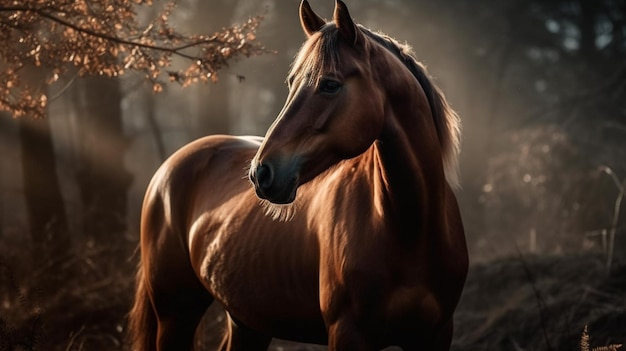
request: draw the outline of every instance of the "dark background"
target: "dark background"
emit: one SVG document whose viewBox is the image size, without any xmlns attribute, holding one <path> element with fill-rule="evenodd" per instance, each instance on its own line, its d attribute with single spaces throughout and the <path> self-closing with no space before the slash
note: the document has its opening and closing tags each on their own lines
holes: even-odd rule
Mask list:
<svg viewBox="0 0 626 351">
<path fill-rule="evenodd" d="M 578 348 L 583 327 L 589 324 L 593 347 L 626 342 L 626 216 L 620 202 L 626 186 L 626 0 L 410 0 L 347 1 L 355 21 L 411 44 L 418 59 L 423 62 L 462 120 L 461 188 L 457 190 L 469 245 L 472 269 L 457 317 L 456 349 L 524 350 Z M 66 77 L 54 87 L 46 120 L 0 118 L 0 349 L 123 349 L 124 317 L 132 297 L 140 205 L 144 190 L 158 165 L 180 146 L 203 135 L 221 133 L 262 135 L 282 107 L 287 91 L 284 81 L 290 64 L 304 38 L 298 21 L 298 1 L 181 0 L 171 20 L 192 32 L 211 32 L 256 14 L 265 14 L 257 39 L 276 53 L 243 60 L 221 71 L 218 83 L 182 88 L 172 84 L 156 95 L 142 77 L 130 75 L 120 79 Z M 321 17 L 331 18 L 333 1 L 311 0 L 311 5 Z M 215 325 L 216 311 L 203 325 Z"/>
</svg>

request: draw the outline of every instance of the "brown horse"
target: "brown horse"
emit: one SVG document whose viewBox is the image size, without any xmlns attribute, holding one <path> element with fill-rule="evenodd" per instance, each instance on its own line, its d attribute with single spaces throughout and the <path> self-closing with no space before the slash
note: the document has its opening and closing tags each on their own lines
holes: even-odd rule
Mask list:
<svg viewBox="0 0 626 351">
<path fill-rule="evenodd" d="M 288 78 L 289 94 L 283 109 L 264 137 L 209 136 L 191 143 L 173 154 L 156 173 L 146 193 L 141 221 L 141 263 L 139 268 L 135 305 L 129 317 L 134 350 L 190 350 L 197 324 L 208 306 L 216 299 L 228 313 L 228 329 L 222 345 L 223 350 L 266 350 L 272 337 L 328 345 L 330 350 L 373 350 L 396 344 L 406 350 L 448 350 L 451 344 L 453 315 L 466 278 L 468 259 L 461 218 L 451 185 L 457 183 L 455 170 L 459 144 L 459 120 L 405 45 L 353 23 L 344 2 L 337 1 L 332 22 L 327 23 L 315 14 L 304 0 L 300 7 L 300 20 L 308 39 L 298 53 Z"/>
</svg>

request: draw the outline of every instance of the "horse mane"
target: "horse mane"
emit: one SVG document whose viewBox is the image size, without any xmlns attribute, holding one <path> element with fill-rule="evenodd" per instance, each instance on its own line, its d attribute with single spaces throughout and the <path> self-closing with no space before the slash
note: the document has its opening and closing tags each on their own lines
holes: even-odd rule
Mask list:
<svg viewBox="0 0 626 351">
<path fill-rule="evenodd" d="M 388 35 L 374 32 L 359 24 L 358 27 L 365 36 L 381 46 L 400 60 L 411 73 L 421 86 L 426 96 L 431 109 L 433 118 L 442 152 L 442 157 L 446 178 L 449 184 L 454 188 L 459 186 L 458 165 L 458 159 L 460 151 L 461 125 L 458 115 L 448 104 L 443 93 L 432 81 L 424 65 L 416 59 L 412 49 L 408 44 L 402 44 Z M 328 22 L 316 35 L 320 38 L 306 41 L 296 56 L 290 71 L 288 80 L 305 80 L 306 84 L 310 85 L 314 84 L 323 76 L 337 71 L 339 63 L 338 51 L 338 31 L 334 24 Z"/>
<path fill-rule="evenodd" d="M 416 59 L 412 49 L 408 44 L 402 44 L 387 35 L 379 33 L 375 33 L 364 27 L 359 24 L 359 28 L 369 37 L 395 55 L 413 75 L 418 81 L 424 91 L 430 106 L 442 151 L 442 155 L 446 177 L 451 186 L 455 187 L 459 187 L 458 164 L 458 159 L 460 151 L 461 125 L 459 116 L 448 104 L 442 91 L 433 83 L 431 78 L 427 72 L 426 67 Z"/>
</svg>

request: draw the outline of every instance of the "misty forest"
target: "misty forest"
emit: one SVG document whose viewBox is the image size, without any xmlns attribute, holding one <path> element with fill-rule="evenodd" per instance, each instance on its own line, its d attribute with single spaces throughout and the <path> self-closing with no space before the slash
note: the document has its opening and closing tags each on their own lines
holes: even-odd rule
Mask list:
<svg viewBox="0 0 626 351">
<path fill-rule="evenodd" d="M 95 0 L 71 1 L 22 0 L 0 2 L 0 325 L 0 350 L 128 350 L 126 317 L 133 301 L 138 252 L 141 205 L 146 188 L 157 167 L 181 146 L 208 134 L 263 135 L 283 107 L 288 91 L 285 80 L 294 56 L 305 39 L 298 16 L 299 0 L 193 0 L 165 1 Z M 470 259 L 469 274 L 454 318 L 455 330 L 451 350 L 618 350 L 626 341 L 626 116 L 626 2 L 622 0 L 411 0 L 346 0 L 355 21 L 410 45 L 461 120 L 460 187 L 455 190 L 464 224 Z M 225 317 L 219 306 L 212 306 L 202 320 L 196 339 L 197 350 L 211 350 L 219 340 Z M 325 350 L 324 346 L 301 344 L 275 339 L 271 350 Z M 310 0 L 311 5 L 322 17 L 332 17 L 334 1 Z"/>
</svg>

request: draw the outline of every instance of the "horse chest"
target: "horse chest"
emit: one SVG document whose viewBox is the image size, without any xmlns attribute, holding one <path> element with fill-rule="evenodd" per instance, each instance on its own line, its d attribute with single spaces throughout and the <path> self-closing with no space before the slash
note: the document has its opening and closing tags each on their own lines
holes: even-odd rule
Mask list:
<svg viewBox="0 0 626 351">
<path fill-rule="evenodd" d="M 411 329 L 413 334 L 418 330 L 428 329 L 428 326 L 436 325 L 446 318 L 447 308 L 442 305 L 442 299 L 432 281 L 429 265 L 422 262 L 416 262 L 416 257 L 426 257 L 411 250 L 398 249 L 395 244 L 383 241 L 371 247 L 366 245 L 370 250 L 361 250 L 358 254 L 344 251 L 342 255 L 329 255 L 322 266 L 327 271 L 321 273 L 321 304 L 327 320 L 340 320 L 347 314 L 357 321 L 371 321 L 371 325 L 379 325 L 376 330 L 398 330 Z M 394 247 L 395 255 L 383 255 L 385 244 Z"/>
</svg>

